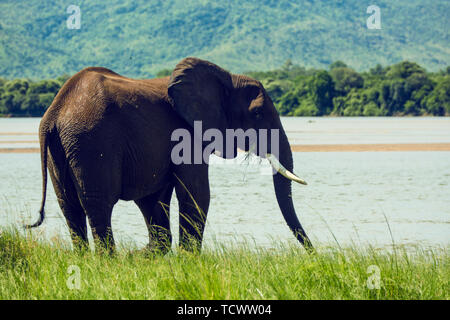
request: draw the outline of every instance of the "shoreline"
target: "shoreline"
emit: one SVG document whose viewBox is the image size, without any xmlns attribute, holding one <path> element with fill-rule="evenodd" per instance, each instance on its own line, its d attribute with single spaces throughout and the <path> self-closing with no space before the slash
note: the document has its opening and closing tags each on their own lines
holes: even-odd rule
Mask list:
<svg viewBox="0 0 450 320">
<path fill-rule="evenodd" d="M 327 144 L 305 145 L 291 145 L 291 150 L 294 152 L 395 152 L 418 151 L 450 151 L 450 143 L 400 143 L 396 144 Z M 0 153 L 39 153 L 40 148 L 0 148 Z"/>
<path fill-rule="evenodd" d="M 413 151 L 450 151 L 450 143 L 397 143 L 393 144 L 327 144 L 305 145 L 291 145 L 291 150 L 294 152 L 390 152 Z"/>
</svg>

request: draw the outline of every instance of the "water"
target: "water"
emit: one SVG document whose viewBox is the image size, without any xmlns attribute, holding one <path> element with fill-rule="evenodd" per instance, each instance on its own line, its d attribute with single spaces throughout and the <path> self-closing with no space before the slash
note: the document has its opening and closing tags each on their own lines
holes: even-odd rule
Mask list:
<svg viewBox="0 0 450 320">
<path fill-rule="evenodd" d="M 295 171 L 308 182 L 309 186 L 293 185 L 293 196 L 297 213 L 305 229 L 315 243 L 332 244 L 337 240 L 341 245 L 358 244 L 380 247 L 389 246 L 392 242 L 386 218 L 392 231 L 395 243 L 399 245 L 447 246 L 450 239 L 450 152 L 309 152 L 305 153 L 294 153 Z M 266 163 L 252 159 L 249 166 L 241 157 L 236 161 L 225 161 L 215 158 L 210 169 L 211 202 L 205 234 L 205 246 L 217 241 L 222 243 L 250 241 L 255 245 L 269 247 L 276 241 L 295 244 L 295 239 L 286 225 L 276 203 L 271 176 L 262 174 Z M 450 142 L 450 118 L 284 118 L 283 122 L 291 143 L 308 144 L 390 143 L 407 143 Z M 41 198 L 40 158 L 38 153 L 0 153 L 0 224 L 4 225 L 35 221 Z M 141 247 L 148 241 L 146 227 L 142 216 L 133 202 L 120 201 L 114 209 L 112 226 L 116 239 L 121 243 L 134 242 Z M 0 148 L 37 147 L 37 130 L 39 119 L 0 119 Z M 64 219 L 59 209 L 50 182 L 48 195 L 46 220 L 43 226 L 35 231 L 50 237 L 57 236 L 69 239 L 69 234 Z M 178 218 L 176 201 L 174 196 L 171 211 L 171 223 L 176 242 L 178 231 Z M 27 143 L 10 143 L 19 140 Z"/>
</svg>

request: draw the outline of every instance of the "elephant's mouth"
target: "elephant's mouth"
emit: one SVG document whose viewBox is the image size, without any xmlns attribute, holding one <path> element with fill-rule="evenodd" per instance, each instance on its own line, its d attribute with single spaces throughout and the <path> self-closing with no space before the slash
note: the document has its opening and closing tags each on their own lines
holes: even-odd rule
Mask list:
<svg viewBox="0 0 450 320">
<path fill-rule="evenodd" d="M 270 153 L 264 153 L 266 154 L 262 157 L 267 159 L 273 168 L 279 173 L 286 178 L 292 181 L 296 182 L 300 184 L 307 185 L 307 182 L 288 170 L 281 164 L 277 158 L 277 157 Z M 249 145 L 248 150 L 244 150 L 249 153 L 254 153 L 260 156 L 261 156 L 257 150 L 257 145 L 258 144 L 254 143 Z"/>
<path fill-rule="evenodd" d="M 305 185 L 307 185 L 306 181 L 300 178 L 285 168 L 278 160 L 275 156 L 267 152 L 266 157 L 266 158 L 274 169 L 283 176 L 288 179 L 295 182 Z"/>
</svg>

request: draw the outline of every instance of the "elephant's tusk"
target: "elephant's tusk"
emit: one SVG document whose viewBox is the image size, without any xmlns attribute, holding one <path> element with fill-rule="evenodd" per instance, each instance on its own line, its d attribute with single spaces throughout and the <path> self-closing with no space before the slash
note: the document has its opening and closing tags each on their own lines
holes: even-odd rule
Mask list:
<svg viewBox="0 0 450 320">
<path fill-rule="evenodd" d="M 307 186 L 307 182 L 302 179 L 301 179 L 291 172 L 286 169 L 278 160 L 274 155 L 268 153 L 268 154 L 265 155 L 269 162 L 275 170 L 288 179 Z"/>
</svg>

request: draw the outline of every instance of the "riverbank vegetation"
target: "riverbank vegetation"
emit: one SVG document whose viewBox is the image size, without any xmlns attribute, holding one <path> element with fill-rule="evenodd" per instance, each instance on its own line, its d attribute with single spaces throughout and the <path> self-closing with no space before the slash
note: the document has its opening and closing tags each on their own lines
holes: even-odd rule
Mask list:
<svg viewBox="0 0 450 320">
<path fill-rule="evenodd" d="M 418 64 L 406 61 L 390 66 L 384 67 L 380 65 L 367 71 L 359 73 L 340 61 L 333 62 L 327 70 L 309 69 L 296 65 L 288 60 L 280 69 L 264 72 L 251 71 L 246 74 L 261 81 L 274 102 L 277 108 L 282 116 L 415 116 L 428 115 L 439 116 L 450 115 L 450 67 L 435 73 L 428 72 Z M 0 115 L 7 116 L 42 116 L 45 111 L 62 85 L 70 77 L 65 75 L 56 79 L 36 81 L 25 79 L 6 80 L 0 78 Z M 165 76 L 171 73 L 169 69 L 159 71 L 157 76 Z"/>
<path fill-rule="evenodd" d="M 367 71 L 359 73 L 340 60 L 330 65 L 328 70 L 306 69 L 287 61 L 281 69 L 267 72 L 252 72 L 248 74 L 261 81 L 276 105 L 281 115 L 286 116 L 405 116 L 433 115 L 437 116 L 450 115 L 450 66 L 444 71 L 433 73 L 428 72 L 418 64 L 406 61 L 387 67 L 378 66 Z"/>
<path fill-rule="evenodd" d="M 429 250 L 417 248 L 407 251 L 399 247 L 392 251 L 370 248 L 320 248 L 316 254 L 309 255 L 300 247 L 280 247 L 276 249 L 249 249 L 244 246 L 234 247 L 222 247 L 218 245 L 214 250 L 209 249 L 197 254 L 175 251 L 163 256 L 151 256 L 143 250 L 121 249 L 113 256 L 102 255 L 91 252 L 80 253 L 70 250 L 70 245 L 60 240 L 44 241 L 12 231 L 3 230 L 0 235 L 0 299 L 449 299 L 450 259 L 446 248 Z"/>
</svg>

